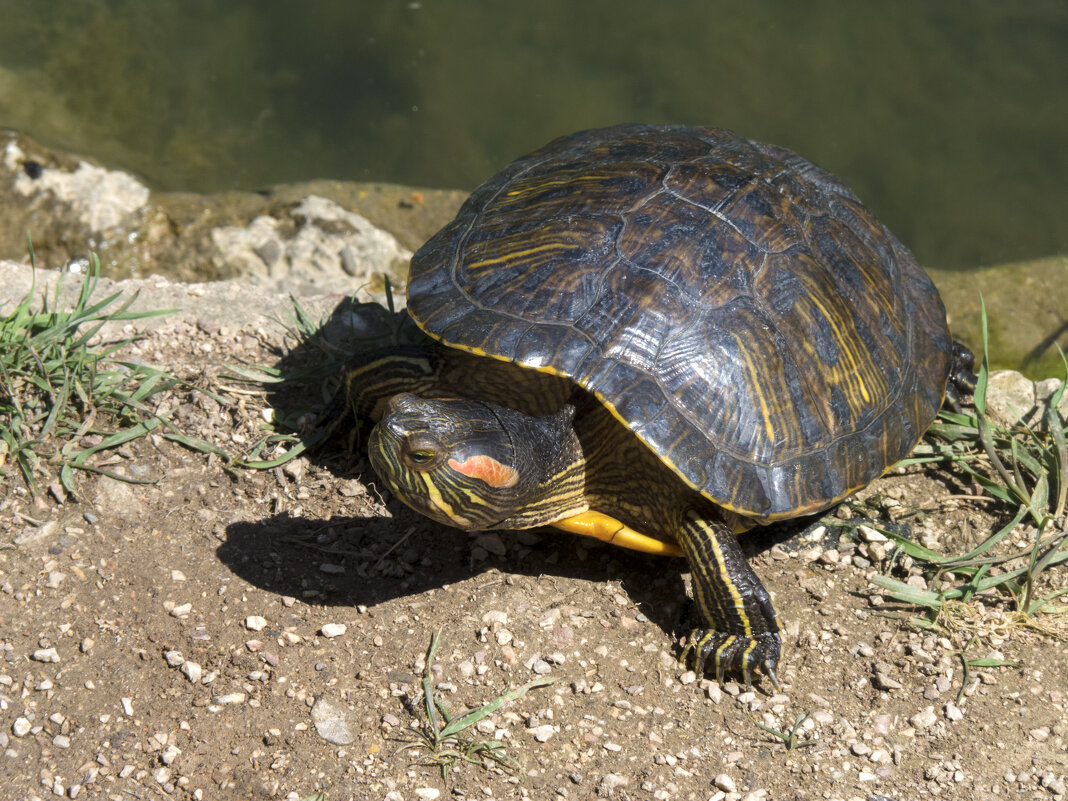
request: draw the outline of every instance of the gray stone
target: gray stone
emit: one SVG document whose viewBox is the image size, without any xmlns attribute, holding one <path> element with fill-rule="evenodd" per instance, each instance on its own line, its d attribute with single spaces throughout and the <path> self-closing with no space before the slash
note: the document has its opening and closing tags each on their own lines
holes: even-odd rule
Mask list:
<svg viewBox="0 0 1068 801">
<path fill-rule="evenodd" d="M 328 742 L 337 745 L 348 745 L 355 741 L 347 720 L 348 715 L 347 710 L 323 698 L 319 698 L 311 709 L 311 716 L 319 736 Z"/>
<path fill-rule="evenodd" d="M 988 414 L 999 422 L 1010 425 L 1029 420 L 1034 415 L 1036 404 L 1034 382 L 1017 372 L 1009 370 L 993 371 L 989 377 L 987 391 L 987 406 Z"/>
</svg>

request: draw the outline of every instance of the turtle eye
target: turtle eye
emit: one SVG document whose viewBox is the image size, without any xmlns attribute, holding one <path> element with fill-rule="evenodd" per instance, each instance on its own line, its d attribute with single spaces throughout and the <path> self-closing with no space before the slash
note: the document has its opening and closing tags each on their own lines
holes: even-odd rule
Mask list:
<svg viewBox="0 0 1068 801">
<path fill-rule="evenodd" d="M 407 467 L 417 471 L 427 471 L 436 467 L 444 460 L 445 448 L 441 442 L 434 437 L 426 435 L 416 435 L 407 439 L 402 449 L 401 456 L 402 460 Z"/>
</svg>

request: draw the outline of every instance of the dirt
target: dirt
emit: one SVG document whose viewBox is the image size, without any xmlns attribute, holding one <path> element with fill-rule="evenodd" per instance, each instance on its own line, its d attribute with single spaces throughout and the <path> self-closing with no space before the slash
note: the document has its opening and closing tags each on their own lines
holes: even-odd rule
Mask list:
<svg viewBox="0 0 1068 801">
<path fill-rule="evenodd" d="M 364 461 L 338 438 L 311 455 L 268 471 L 229 468 L 220 460 L 154 435 L 125 446 L 96 466 L 149 483 L 131 484 L 88 472 L 78 476 L 78 497 L 47 490 L 37 499 L 7 483 L 0 511 L 0 799 L 95 798 L 298 799 L 321 791 L 327 799 L 765 799 L 1064 798 L 1068 758 L 1066 641 L 1015 625 L 989 626 L 1005 608 L 994 598 L 975 604 L 989 624 L 982 631 L 927 632 L 906 621 L 914 610 L 889 603 L 869 586 L 872 573 L 889 569 L 893 549 L 857 530 L 861 512 L 847 505 L 823 522 L 811 520 L 747 535 L 746 544 L 785 625 L 780 692 L 761 677 L 751 688 L 696 677 L 677 661 L 689 616 L 685 562 L 635 554 L 553 531 L 468 534 L 431 524 L 384 494 Z M 925 543 L 947 551 L 972 546 L 1005 520 L 959 476 L 915 468 L 879 480 L 861 496 Z M 226 363 L 290 364 L 303 358 L 277 325 L 176 322 L 147 332 L 127 354 L 165 367 L 200 386 L 220 389 Z M 467 732 L 474 740 L 500 740 L 516 767 L 460 763 L 446 777 L 416 730 L 424 716 L 419 696 L 428 644 L 441 631 L 434 669 L 437 692 L 454 712 L 484 703 L 541 675 L 556 679 L 511 702 Z M 239 452 L 257 439 L 268 408 L 289 416 L 321 407 L 321 397 L 299 386 L 271 396 L 245 391 L 231 407 L 183 390 L 166 401 L 181 429 Z M 1005 666 L 961 668 L 963 647 L 970 658 L 994 657 Z M 788 733 L 803 714 L 793 750 L 758 724 Z M 908 564 L 897 558 L 892 574 L 905 578 Z M 1068 583 L 1062 569 L 1050 581 Z"/>
</svg>

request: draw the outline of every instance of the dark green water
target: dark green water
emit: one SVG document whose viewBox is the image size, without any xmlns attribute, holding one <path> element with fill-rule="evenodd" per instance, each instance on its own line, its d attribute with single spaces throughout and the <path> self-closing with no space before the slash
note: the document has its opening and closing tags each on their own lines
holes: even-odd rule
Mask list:
<svg viewBox="0 0 1068 801">
<path fill-rule="evenodd" d="M 43 141 L 138 173 L 155 188 L 210 191 L 324 177 L 470 189 L 512 158 L 564 132 L 622 121 L 671 122 L 721 126 L 790 147 L 841 175 L 927 265 L 965 267 L 1068 252 L 1068 3 L 1039 0 L 1018 3 L 929 1 L 721 2 L 430 0 L 419 2 L 317 2 L 173 0 L 0 0 L 0 125 L 25 131 Z"/>
</svg>

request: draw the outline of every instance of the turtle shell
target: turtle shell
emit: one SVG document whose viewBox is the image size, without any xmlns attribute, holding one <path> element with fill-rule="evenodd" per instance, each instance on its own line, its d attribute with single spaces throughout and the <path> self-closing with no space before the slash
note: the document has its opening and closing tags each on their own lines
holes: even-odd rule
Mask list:
<svg viewBox="0 0 1068 801">
<path fill-rule="evenodd" d="M 754 142 L 722 129 L 623 125 L 565 136 L 514 162 L 475 190 L 454 219 L 413 256 L 408 291 L 408 311 L 425 333 L 449 346 L 569 377 L 597 397 L 689 485 L 724 507 L 763 522 L 820 510 L 870 482 L 911 450 L 940 407 L 949 374 L 951 344 L 941 298 L 913 256 L 835 176 L 786 149 Z"/>
</svg>

